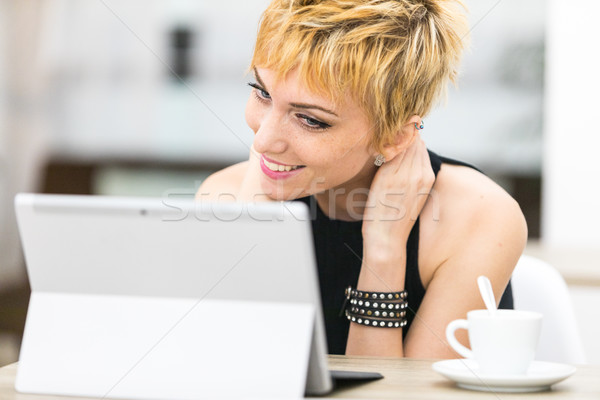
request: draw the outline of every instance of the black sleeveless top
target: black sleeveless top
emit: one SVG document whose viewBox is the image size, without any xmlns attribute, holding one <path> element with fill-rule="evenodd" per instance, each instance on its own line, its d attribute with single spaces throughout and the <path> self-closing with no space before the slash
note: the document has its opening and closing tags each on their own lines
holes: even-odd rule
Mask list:
<svg viewBox="0 0 600 400">
<path fill-rule="evenodd" d="M 314 243 L 317 261 L 322 304 L 329 354 L 344 354 L 349 330 L 349 322 L 344 315 L 340 313 L 344 302 L 344 292 L 347 286 L 356 287 L 362 262 L 363 247 L 362 232 L 362 221 L 344 221 L 331 219 L 322 212 L 313 196 L 298 199 L 309 206 L 311 212 Z M 404 337 L 409 329 L 416 313 L 425 295 L 425 290 L 420 278 L 418 263 L 419 237 L 419 219 L 417 219 L 411 231 L 407 242 L 405 288 L 408 293 L 409 309 L 407 313 L 408 324 L 403 330 Z M 443 163 L 465 166 L 479 170 L 469 164 L 439 156 L 429 150 L 431 165 L 436 177 Z M 513 301 L 510 281 L 500 301 L 500 308 L 513 309 Z"/>
</svg>

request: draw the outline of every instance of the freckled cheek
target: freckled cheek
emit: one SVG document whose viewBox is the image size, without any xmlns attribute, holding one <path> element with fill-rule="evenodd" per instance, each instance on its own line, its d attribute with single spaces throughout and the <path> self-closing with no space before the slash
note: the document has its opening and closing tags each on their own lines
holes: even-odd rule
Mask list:
<svg viewBox="0 0 600 400">
<path fill-rule="evenodd" d="M 256 106 L 255 102 L 249 99 L 246 106 L 245 111 L 245 119 L 247 124 L 253 131 L 256 134 L 260 127 L 260 123 L 262 116 L 259 107 Z"/>
</svg>

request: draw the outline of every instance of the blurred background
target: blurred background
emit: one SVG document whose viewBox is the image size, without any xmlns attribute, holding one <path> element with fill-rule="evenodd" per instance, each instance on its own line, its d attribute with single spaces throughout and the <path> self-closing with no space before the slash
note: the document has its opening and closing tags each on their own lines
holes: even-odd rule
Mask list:
<svg viewBox="0 0 600 400">
<path fill-rule="evenodd" d="M 258 20 L 268 0 L 119 0 L 0 0 L 0 366 L 17 360 L 29 292 L 12 202 L 16 192 L 66 193 L 147 196 L 177 195 L 190 198 L 209 173 L 247 158 L 252 135 L 244 120 L 244 107 L 249 94 L 245 72 L 250 58 Z M 551 69 L 550 62 L 560 58 L 560 42 L 555 53 L 549 54 L 548 48 L 561 37 L 549 21 L 565 17 L 558 0 L 547 2 L 543 0 L 467 0 L 472 30 L 471 46 L 464 59 L 459 88 L 450 88 L 448 100 L 427 117 L 424 138 L 433 151 L 477 165 L 518 200 L 528 220 L 530 241 L 526 251 L 555 265 L 569 284 L 589 361 L 600 364 L 600 349 L 594 338 L 600 337 L 600 326 L 588 316 L 600 308 L 599 235 L 568 225 L 568 221 L 582 221 L 572 200 L 559 201 L 566 182 L 579 183 L 566 175 L 569 166 L 581 160 L 582 154 L 574 154 L 564 168 L 558 168 L 567 148 L 566 133 L 557 119 L 564 96 L 558 89 L 572 70 Z M 586 221 L 599 219 L 590 207 L 597 203 L 594 196 L 586 196 L 586 184 L 572 192 L 586 198 Z M 585 127 L 579 115 L 567 119 L 574 131 Z M 585 171 L 588 183 L 592 172 L 580 165 L 577 171 Z"/>
</svg>

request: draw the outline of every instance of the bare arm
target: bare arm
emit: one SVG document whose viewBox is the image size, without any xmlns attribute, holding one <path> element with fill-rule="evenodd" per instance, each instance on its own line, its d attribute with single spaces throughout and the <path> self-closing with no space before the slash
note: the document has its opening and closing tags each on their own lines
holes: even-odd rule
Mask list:
<svg viewBox="0 0 600 400">
<path fill-rule="evenodd" d="M 260 173 L 259 158 L 255 153 L 253 148 L 251 148 L 248 161 L 242 162 L 229 167 L 215 173 L 206 178 L 196 193 L 196 201 L 227 202 L 243 202 L 266 201 L 270 200 L 263 191 L 260 185 Z"/>
<path fill-rule="evenodd" d="M 445 259 L 435 268 L 426 288 L 426 294 L 406 338 L 404 345 L 404 352 L 406 357 L 433 358 L 456 358 L 457 354 L 446 344 L 445 329 L 450 320 L 465 318 L 468 310 L 484 308 L 476 283 L 477 276 L 485 275 L 490 278 L 498 303 L 509 280 L 513 270 L 525 246 L 527 235 L 527 227 L 522 213 L 517 203 L 498 187 L 492 187 L 491 190 L 470 190 L 471 194 L 463 193 L 464 198 L 457 204 L 451 200 L 444 207 L 454 210 L 443 217 L 448 227 L 453 227 L 444 236 L 448 246 L 444 249 Z M 468 342 L 466 332 L 462 331 L 459 338 L 464 344 Z M 476 182 L 471 186 L 480 187 L 482 182 Z M 428 248 L 432 250 L 433 242 Z"/>
<path fill-rule="evenodd" d="M 351 324 L 347 347 L 347 354 L 358 354 L 402 357 L 437 358 L 453 358 L 458 357 L 447 344 L 445 337 L 445 328 L 450 321 L 459 318 L 465 318 L 467 311 L 484 307 L 475 281 L 480 274 L 490 277 L 498 301 L 525 246 L 527 234 L 526 224 L 518 204 L 498 186 L 479 173 L 469 170 L 456 178 L 462 183 L 458 188 L 456 179 L 444 184 L 444 178 L 434 186 L 441 218 L 439 222 L 431 223 L 432 204 L 431 200 L 424 206 L 421 221 L 419 268 L 426 288 L 426 293 L 404 342 L 401 329 L 384 329 Z M 369 245 L 365 236 L 364 258 L 358 285 L 364 290 L 389 292 L 403 289 L 406 264 L 406 244 L 408 232 L 402 230 L 413 226 L 408 224 L 403 227 L 399 225 L 396 234 L 388 236 L 396 243 L 389 243 L 387 248 L 397 249 L 391 252 Z M 466 343 L 466 334 L 462 331 L 459 340 Z M 376 242 L 386 244 L 385 239 L 381 236 Z M 409 293 L 408 302 L 411 306 Z"/>
<path fill-rule="evenodd" d="M 247 168 L 247 161 L 230 166 L 211 175 L 204 180 L 198 190 L 195 197 L 196 201 L 219 202 L 227 202 L 236 201 L 245 172 Z"/>
</svg>

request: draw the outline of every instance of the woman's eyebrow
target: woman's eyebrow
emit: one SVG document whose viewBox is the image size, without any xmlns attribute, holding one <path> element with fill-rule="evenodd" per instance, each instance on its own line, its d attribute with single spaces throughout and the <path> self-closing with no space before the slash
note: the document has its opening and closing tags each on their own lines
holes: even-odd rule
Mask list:
<svg viewBox="0 0 600 400">
<path fill-rule="evenodd" d="M 256 68 L 254 68 L 254 72 L 255 78 L 260 85 L 264 90 L 268 92 L 266 86 L 262 80 Z"/>
<path fill-rule="evenodd" d="M 317 105 L 301 103 L 290 103 L 291 106 L 295 108 L 306 109 L 317 109 L 322 111 L 333 115 L 339 118 L 339 116 L 334 112 L 330 110 Z"/>
<path fill-rule="evenodd" d="M 317 109 L 330 114 L 334 115 L 334 116 L 339 118 L 339 116 L 334 112 L 326 108 L 316 105 L 312 104 L 300 103 L 290 103 L 291 106 L 295 108 L 306 109 Z M 262 80 L 256 68 L 254 68 L 254 73 L 256 80 L 263 89 L 268 92 L 266 86 Z"/>
</svg>

